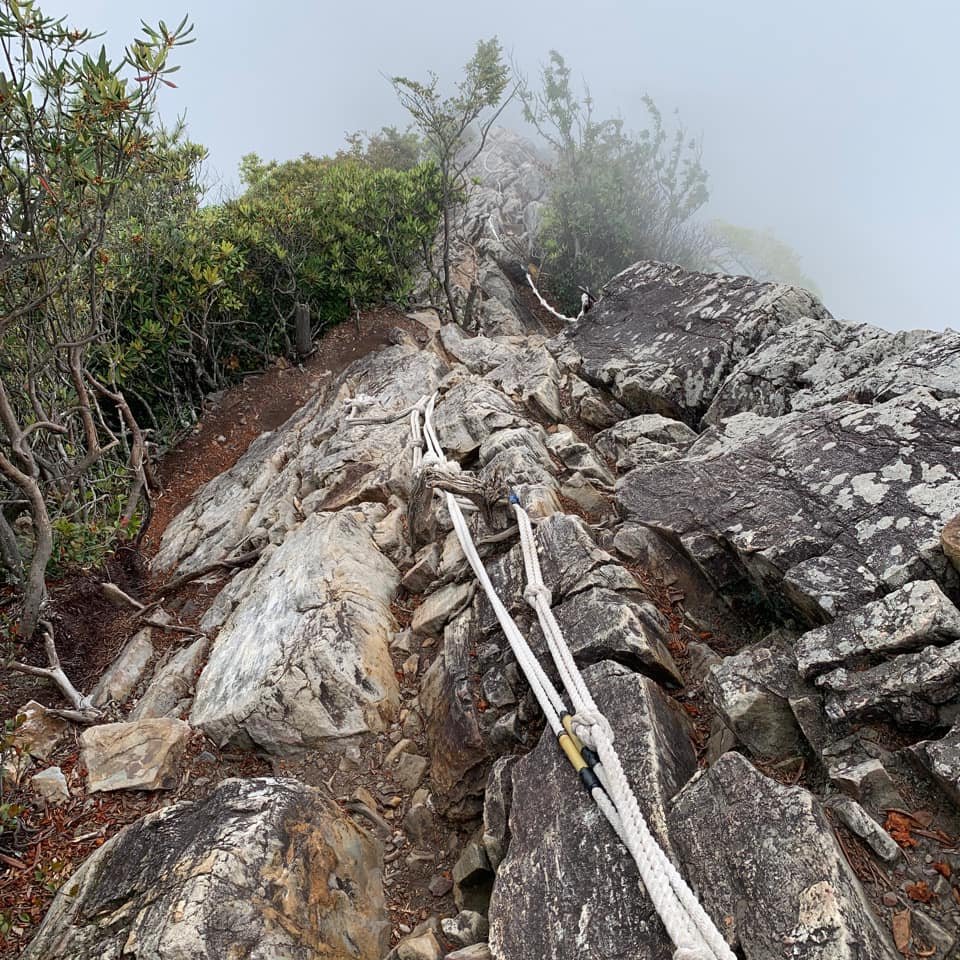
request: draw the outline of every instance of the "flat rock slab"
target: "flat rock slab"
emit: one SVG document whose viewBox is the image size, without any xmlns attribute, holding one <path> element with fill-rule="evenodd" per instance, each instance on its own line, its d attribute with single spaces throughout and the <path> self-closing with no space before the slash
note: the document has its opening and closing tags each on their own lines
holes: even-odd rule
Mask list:
<svg viewBox="0 0 960 960">
<path fill-rule="evenodd" d="M 152 790 L 171 789 L 176 786 L 179 774 L 178 765 L 191 732 L 190 726 L 183 721 L 166 718 L 155 718 L 123 723 L 103 724 L 87 728 L 81 735 L 81 760 L 87 770 L 89 792 L 124 790 Z"/>
<path fill-rule="evenodd" d="M 580 376 L 607 389 L 634 414 L 657 413 L 696 424 L 733 367 L 774 332 L 804 316 L 830 316 L 815 297 L 798 288 L 779 284 L 761 283 L 748 278 L 688 272 L 677 266 L 644 260 L 622 272 L 606 285 L 604 295 L 585 321 L 576 325 L 568 340 L 584 359 Z"/>
<path fill-rule="evenodd" d="M 224 622 L 198 683 L 190 721 L 221 745 L 229 740 L 254 744 L 274 754 L 288 753 L 330 740 L 382 729 L 398 709 L 399 693 L 387 644 L 397 628 L 389 607 L 400 576 L 393 564 L 379 553 L 360 511 L 344 510 L 337 513 L 313 513 L 255 568 L 256 572 L 228 594 L 234 609 Z"/>
<path fill-rule="evenodd" d="M 558 749 L 555 737 L 547 730 L 536 748 L 512 767 L 513 793 L 509 819 L 511 841 L 497 874 L 489 911 L 491 953 L 499 960 L 581 960 L 591 956 L 608 960 L 668 960 L 674 951 L 641 882 L 634 863 Z M 617 749 L 653 834 L 670 849 L 665 830 L 666 804 L 696 770 L 696 760 L 685 717 L 655 683 L 610 662 L 593 665 L 585 675 L 600 708 L 605 712 L 617 736 Z"/>
<path fill-rule="evenodd" d="M 313 960 L 319 956 L 335 960 L 381 960 L 389 948 L 390 927 L 381 883 L 381 846 L 349 821 L 325 795 L 294 780 L 234 779 L 219 784 L 209 798 L 199 803 L 180 803 L 152 813 L 118 833 L 93 854 L 62 887 L 36 936 L 23 955 L 24 960 L 117 960 L 134 956 L 141 960 L 237 960 Z"/>
<path fill-rule="evenodd" d="M 907 728 L 925 728 L 950 722 L 956 714 L 956 702 L 960 697 L 960 640 L 945 647 L 929 646 L 917 652 L 905 654 L 865 670 L 851 670 L 841 667 L 817 677 L 816 683 L 825 693 L 825 712 L 833 721 L 886 720 Z"/>
<path fill-rule="evenodd" d="M 147 666 L 154 654 L 150 628 L 145 628 L 134 635 L 123 648 L 120 654 L 103 675 L 90 695 L 94 705 L 101 706 L 110 701 L 125 702 L 141 679 Z"/>
<path fill-rule="evenodd" d="M 157 669 L 147 689 L 130 714 L 131 719 L 139 719 L 168 716 L 179 717 L 182 711 L 189 708 L 192 698 L 197 672 L 200 668 L 209 646 L 208 638 L 200 637 L 177 652 Z"/>
<path fill-rule="evenodd" d="M 818 801 L 806 789 L 784 786 L 762 775 L 741 755 L 729 752 L 679 794 L 669 811 L 670 835 L 679 854 L 681 870 L 711 916 L 729 919 L 719 926 L 747 960 L 789 957 L 798 960 L 893 960 L 896 956 L 887 935 L 875 919 L 857 877 L 849 866 Z"/>
<path fill-rule="evenodd" d="M 809 677 L 850 661 L 869 656 L 889 658 L 899 653 L 910 652 L 929 645 L 945 645 L 960 638 L 960 612 L 934 581 L 916 581 L 907 584 L 878 601 L 873 602 L 825 626 L 808 632 L 798 639 L 796 646 L 798 666 L 802 676 Z"/>
<path fill-rule="evenodd" d="M 682 547 L 719 593 L 753 605 L 759 596 L 787 615 L 815 627 L 915 579 L 935 579 L 950 596 L 960 591 L 960 578 L 941 550 L 939 533 L 960 507 L 960 399 L 936 400 L 923 391 L 916 391 L 873 407 L 847 402 L 772 419 L 743 413 L 724 422 L 720 430 L 708 430 L 679 460 L 635 469 L 619 481 L 618 500 L 624 514 L 666 536 L 671 543 Z"/>
</svg>

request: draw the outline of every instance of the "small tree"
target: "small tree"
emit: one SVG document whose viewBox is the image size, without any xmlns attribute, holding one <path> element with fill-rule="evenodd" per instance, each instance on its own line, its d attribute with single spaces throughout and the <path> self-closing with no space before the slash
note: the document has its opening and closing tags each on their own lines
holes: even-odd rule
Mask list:
<svg viewBox="0 0 960 960">
<path fill-rule="evenodd" d="M 409 112 L 415 125 L 421 132 L 440 172 L 442 207 L 442 227 L 440 256 L 442 275 L 440 279 L 452 321 L 459 318 L 451 281 L 452 216 L 455 205 L 462 199 L 466 185 L 466 171 L 483 149 L 491 128 L 513 96 L 513 91 L 504 97 L 511 74 L 503 60 L 500 42 L 494 37 L 477 43 L 475 54 L 464 67 L 464 78 L 457 86 L 456 95 L 445 97 L 438 91 L 439 78 L 430 72 L 428 82 L 423 83 L 400 76 L 391 77 L 391 82 L 402 106 Z"/>
<path fill-rule="evenodd" d="M 540 236 L 544 257 L 543 273 L 552 292 L 569 308 L 579 303 L 578 284 L 599 285 L 634 261 L 647 258 L 675 261 L 691 268 L 708 264 L 709 241 L 692 219 L 708 198 L 706 170 L 702 167 L 699 143 L 688 138 L 681 126 L 670 134 L 652 98 L 644 97 L 650 127 L 631 135 L 620 118 L 597 119 L 588 87 L 581 96 L 572 89 L 570 69 L 560 54 L 552 50 L 547 64 L 541 69 L 540 90 L 522 78 L 518 90 L 526 118 L 556 151 Z"/>
<path fill-rule="evenodd" d="M 727 271 L 741 271 L 761 281 L 772 281 L 794 284 L 819 295 L 818 285 L 804 272 L 801 255 L 788 244 L 776 237 L 770 229 L 761 230 L 717 220 L 709 226 L 715 245 L 712 257 L 717 268 Z"/>
<path fill-rule="evenodd" d="M 51 504 L 98 502 L 116 494 L 108 485 L 84 485 L 85 478 L 110 448 L 125 448 L 133 495 L 138 498 L 148 466 L 142 435 L 122 394 L 87 363 L 95 346 L 104 339 L 102 275 L 109 214 L 131 170 L 151 151 L 150 121 L 157 90 L 176 68 L 167 63 L 172 48 L 186 42 L 191 29 L 185 20 L 174 30 L 161 23 L 127 48 L 120 64 L 111 63 L 102 47 L 95 56 L 86 52 L 93 35 L 42 13 L 34 0 L 0 0 L 0 395 L 0 493 L 6 493 L 14 517 L 25 510 L 30 516 L 33 538 L 29 568 L 24 579 L 20 635 L 28 639 L 36 629 L 45 592 L 45 572 L 53 547 Z M 18 549 L 6 520 L 0 533 L 6 555 Z"/>
</svg>

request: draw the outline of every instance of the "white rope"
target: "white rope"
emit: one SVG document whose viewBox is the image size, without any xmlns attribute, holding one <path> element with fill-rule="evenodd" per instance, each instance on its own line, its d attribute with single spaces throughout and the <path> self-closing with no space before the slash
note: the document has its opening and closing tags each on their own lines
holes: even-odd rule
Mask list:
<svg viewBox="0 0 960 960">
<path fill-rule="evenodd" d="M 616 752 L 612 728 L 595 703 L 552 613 L 552 597 L 543 580 L 530 518 L 518 503 L 514 503 L 528 583 L 523 596 L 536 612 L 561 679 L 575 707 L 574 727 L 578 736 L 599 755 L 601 761 L 594 769 L 603 787 L 592 790 L 592 796 L 636 862 L 643 884 L 675 947 L 674 960 L 737 960 L 724 939 L 650 832 Z M 515 656 L 555 736 L 563 731 L 562 716 L 568 715 L 562 699 L 497 594 L 477 552 L 464 517 L 453 495 L 447 492 L 447 504 L 460 544 L 494 611 Z M 422 425 L 428 453 L 420 458 L 414 453 L 415 469 L 432 462 L 442 469 L 459 470 L 459 466 L 446 460 L 432 422 L 436 393 L 427 404 Z M 420 417 L 418 408 L 411 415 L 412 442 L 420 436 Z"/>
<path fill-rule="evenodd" d="M 677 950 L 674 957 L 693 960 L 736 960 L 734 955 L 719 931 L 651 833 L 614 747 L 614 734 L 609 723 L 594 701 L 551 609 L 552 597 L 543 580 L 532 525 L 526 511 L 515 501 L 514 508 L 518 523 L 527 578 L 524 597 L 536 613 L 563 684 L 575 709 L 574 730 L 583 742 L 597 752 L 601 761 L 595 770 L 608 792 L 622 823 L 622 831 L 617 831 L 636 862 L 647 891 Z"/>
<path fill-rule="evenodd" d="M 581 309 L 579 313 L 576 317 L 571 317 L 561 314 L 548 303 L 539 292 L 529 272 L 525 270 L 525 275 L 529 285 L 540 303 L 549 313 L 558 319 L 568 323 L 573 323 L 577 322 L 583 318 L 590 304 L 590 299 L 587 293 L 581 293 Z"/>
</svg>

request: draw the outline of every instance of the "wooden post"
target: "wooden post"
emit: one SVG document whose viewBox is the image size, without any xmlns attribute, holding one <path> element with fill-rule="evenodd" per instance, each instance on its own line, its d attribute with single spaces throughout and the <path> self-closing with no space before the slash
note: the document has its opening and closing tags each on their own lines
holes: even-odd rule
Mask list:
<svg viewBox="0 0 960 960">
<path fill-rule="evenodd" d="M 297 302 L 294 315 L 296 348 L 299 357 L 304 358 L 312 352 L 312 344 L 310 314 L 309 305 Z"/>
</svg>

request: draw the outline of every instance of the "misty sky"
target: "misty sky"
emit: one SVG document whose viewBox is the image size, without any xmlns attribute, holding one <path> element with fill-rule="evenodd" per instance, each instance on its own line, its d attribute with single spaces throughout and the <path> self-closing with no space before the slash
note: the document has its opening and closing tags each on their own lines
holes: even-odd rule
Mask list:
<svg viewBox="0 0 960 960">
<path fill-rule="evenodd" d="M 960 190 L 955 179 L 960 135 L 956 97 L 960 88 L 960 4 L 922 0 L 907 5 L 880 0 L 811 0 L 790 4 L 760 0 L 598 0 L 594 2 L 493 0 L 468 5 L 430 0 L 314 0 L 232 0 L 42 0 L 44 12 L 68 14 L 73 24 L 107 31 L 110 50 L 136 35 L 140 20 L 176 22 L 188 11 L 196 25 L 197 43 L 179 53 L 178 90 L 164 90 L 162 114 L 168 119 L 185 110 L 191 137 L 209 147 L 211 172 L 225 184 L 235 184 L 238 159 L 250 150 L 274 159 L 335 151 L 349 131 L 405 122 L 383 73 L 422 77 L 429 68 L 453 82 L 477 39 L 494 34 L 531 74 L 553 47 L 588 81 L 601 116 L 617 112 L 636 127 L 645 121 L 640 97 L 649 92 L 666 115 L 676 107 L 689 130 L 702 138 L 712 197 L 705 215 L 773 231 L 798 250 L 833 314 L 890 328 L 960 326 L 953 294 L 960 250 Z"/>
</svg>

